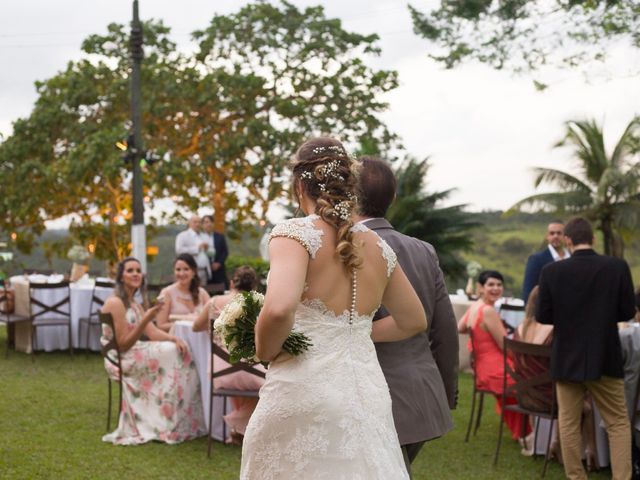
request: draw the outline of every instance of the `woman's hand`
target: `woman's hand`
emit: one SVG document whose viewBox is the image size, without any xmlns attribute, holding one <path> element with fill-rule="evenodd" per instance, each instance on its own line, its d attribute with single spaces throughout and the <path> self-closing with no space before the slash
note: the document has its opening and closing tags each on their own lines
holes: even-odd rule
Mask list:
<svg viewBox="0 0 640 480">
<path fill-rule="evenodd" d="M 163 302 L 159 301 L 161 302 L 158 302 L 147 310 L 146 310 L 142 320 L 142 323 L 146 324 L 150 322 L 157 314 L 159 311 L 163 306 Z"/>
<path fill-rule="evenodd" d="M 174 336 L 172 340 L 173 340 L 180 354 L 183 355 L 188 352 L 188 348 L 186 344 L 182 339 L 175 337 Z"/>
</svg>

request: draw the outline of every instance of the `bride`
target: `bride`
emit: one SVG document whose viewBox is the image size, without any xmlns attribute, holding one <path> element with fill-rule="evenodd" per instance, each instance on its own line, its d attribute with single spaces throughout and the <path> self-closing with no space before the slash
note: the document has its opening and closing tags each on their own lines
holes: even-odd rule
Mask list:
<svg viewBox="0 0 640 480">
<path fill-rule="evenodd" d="M 373 232 L 350 219 L 355 202 L 356 180 L 353 163 L 340 142 L 330 138 L 318 138 L 307 141 L 299 148 L 293 166 L 294 192 L 306 217 L 283 222 L 272 230 L 269 247 L 270 271 L 265 302 L 256 325 L 257 357 L 270 363 L 265 383 L 260 392 L 260 400 L 245 432 L 240 478 L 244 480 L 307 479 L 409 479 L 393 422 L 390 395 L 371 340 L 373 314 L 382 302 L 395 318 L 412 320 L 399 322 L 390 317 L 374 322 L 373 328 L 382 340 L 394 341 L 410 337 L 426 328 L 426 318 L 415 313 L 424 311 L 390 247 Z M 293 357 L 280 350 L 291 329 L 306 333 L 313 345 L 303 354 Z"/>
</svg>

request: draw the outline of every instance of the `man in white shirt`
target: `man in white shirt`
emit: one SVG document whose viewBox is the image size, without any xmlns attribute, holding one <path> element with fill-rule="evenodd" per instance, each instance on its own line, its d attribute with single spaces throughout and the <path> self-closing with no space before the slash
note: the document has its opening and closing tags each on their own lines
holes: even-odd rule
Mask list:
<svg viewBox="0 0 640 480">
<path fill-rule="evenodd" d="M 207 252 L 210 247 L 208 237 L 201 232 L 201 220 L 197 215 L 193 215 L 188 221 L 187 230 L 179 233 L 176 238 L 175 245 L 176 255 L 187 253 L 193 256 L 198 266 L 198 275 L 201 281 L 201 285 L 206 285 L 210 272 L 209 259 Z"/>
<path fill-rule="evenodd" d="M 526 303 L 531 291 L 538 283 L 540 273 L 543 267 L 552 262 L 568 258 L 571 255 L 564 245 L 564 225 L 562 221 L 558 220 L 554 220 L 548 224 L 546 238 L 548 244 L 547 248 L 529 256 L 525 270 L 522 292 L 522 298 Z"/>
</svg>

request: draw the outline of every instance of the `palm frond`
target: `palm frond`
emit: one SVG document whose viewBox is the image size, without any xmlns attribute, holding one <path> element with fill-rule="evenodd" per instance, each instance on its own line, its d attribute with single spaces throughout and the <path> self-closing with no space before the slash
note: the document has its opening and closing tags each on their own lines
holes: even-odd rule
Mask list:
<svg viewBox="0 0 640 480">
<path fill-rule="evenodd" d="M 561 188 L 573 190 L 579 190 L 587 193 L 591 193 L 592 188 L 580 179 L 577 177 L 561 170 L 538 167 L 536 167 L 532 170 L 537 174 L 534 182 L 535 188 L 539 187 L 543 182 L 555 184 Z"/>
<path fill-rule="evenodd" d="M 640 132 L 640 116 L 636 116 L 627 126 L 618 141 L 611 156 L 611 164 L 618 168 L 622 168 L 622 164 L 628 154 L 632 152 L 636 147 L 636 143 L 638 139 L 638 135 Z"/>
<path fill-rule="evenodd" d="M 555 212 L 560 214 L 567 213 L 575 213 L 580 212 L 588 208 L 591 203 L 591 197 L 580 191 L 570 191 L 566 192 L 556 192 L 535 194 L 525 198 L 517 202 L 508 209 L 507 213 L 509 214 L 515 211 L 520 211 L 525 207 L 529 206 L 535 209 L 536 207 L 541 210 Z"/>
</svg>

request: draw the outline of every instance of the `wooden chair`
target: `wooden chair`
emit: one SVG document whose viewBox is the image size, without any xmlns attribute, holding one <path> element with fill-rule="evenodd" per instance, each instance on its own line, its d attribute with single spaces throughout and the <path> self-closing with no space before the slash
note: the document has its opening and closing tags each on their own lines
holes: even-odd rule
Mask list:
<svg viewBox="0 0 640 480">
<path fill-rule="evenodd" d="M 231 365 L 221 371 L 215 372 L 214 367 L 214 359 L 216 356 L 230 364 L 230 356 L 228 352 L 217 344 L 214 340 L 213 319 L 212 319 L 210 329 L 211 358 L 210 371 L 210 385 L 209 414 L 208 437 L 208 458 L 211 457 L 212 440 L 213 410 L 213 401 L 214 397 L 218 396 L 223 398 L 223 415 L 227 414 L 226 403 L 226 399 L 231 396 L 242 397 L 259 398 L 259 390 L 241 390 L 218 388 L 214 389 L 214 380 L 238 371 L 243 371 L 264 379 L 266 373 L 257 369 L 252 365 L 246 363 L 240 362 Z M 223 422 L 223 442 L 226 438 L 226 424 Z"/>
<path fill-rule="evenodd" d="M 30 308 L 30 318 L 32 326 L 32 346 L 33 360 L 35 356 L 37 341 L 37 332 L 39 328 L 47 328 L 59 326 L 66 326 L 68 331 L 69 352 L 73 356 L 73 351 L 71 321 L 71 312 L 70 289 L 68 280 L 57 283 L 41 283 L 29 282 Z M 49 292 L 53 294 L 56 290 L 62 294 L 62 298 L 58 300 L 54 300 L 50 302 L 45 302 L 37 293 L 44 292 Z"/>
<path fill-rule="evenodd" d="M 9 328 L 15 323 L 27 321 L 29 320 L 29 316 L 18 315 L 13 312 L 13 305 L 9 305 L 14 299 L 6 286 L 4 280 L 0 280 L 2 289 L 0 291 L 0 322 L 6 324 L 7 330 L 7 342 L 5 354 L 5 358 L 8 358 L 9 352 Z"/>
<path fill-rule="evenodd" d="M 104 359 L 111 363 L 118 370 L 118 378 L 117 382 L 119 386 L 118 419 L 121 411 L 123 386 L 122 385 L 122 374 L 121 355 L 118 343 L 116 338 L 115 329 L 111 313 L 106 313 L 98 312 L 99 321 L 103 329 L 106 327 L 112 331 L 112 337 L 108 342 L 102 346 L 101 353 Z M 108 387 L 108 402 L 107 425 L 107 432 L 109 432 L 110 428 L 112 405 L 112 381 L 109 375 L 107 375 Z"/>
<path fill-rule="evenodd" d="M 551 420 L 545 452 L 545 461 L 543 467 L 542 478 L 546 473 L 550 456 L 549 448 L 551 443 L 553 423 L 557 418 L 557 409 L 554 383 L 551 378 L 550 369 L 543 366 L 550 364 L 552 346 L 532 344 L 510 339 L 505 337 L 503 355 L 504 361 L 503 400 L 498 439 L 494 461 L 494 466 L 497 466 L 502 437 L 505 411 L 510 411 L 533 417 L 544 418 Z M 516 404 L 506 405 L 506 397 L 512 397 L 516 399 Z M 537 442 L 537 427 L 534 437 L 534 449 Z M 506 381 L 510 376 L 512 383 Z M 523 422 L 523 431 L 527 423 Z M 512 358 L 512 363 L 507 360 Z"/>
<path fill-rule="evenodd" d="M 475 427 L 472 434 L 475 436 L 480 426 L 483 408 L 484 399 L 484 395 L 487 394 L 495 395 L 496 393 L 491 390 L 479 388 L 476 381 L 477 377 L 475 354 L 475 344 L 472 330 L 469 330 L 469 336 L 472 348 L 470 354 L 470 364 L 473 374 L 473 391 L 471 409 L 469 421 L 465 438 L 465 442 L 468 442 L 472 426 L 474 421 L 474 416 L 476 403 L 476 399 L 478 396 L 478 409 L 476 418 Z"/>
<path fill-rule="evenodd" d="M 103 305 L 106 299 L 111 294 L 115 284 L 110 281 L 96 280 L 92 293 L 92 297 L 89 307 L 88 316 L 79 318 L 78 333 L 78 340 L 80 340 L 81 334 L 82 324 L 87 323 L 84 346 L 87 352 L 86 356 L 88 357 L 88 351 L 90 347 L 89 342 L 91 327 L 100 325 L 99 317 L 98 316 Z"/>
</svg>

